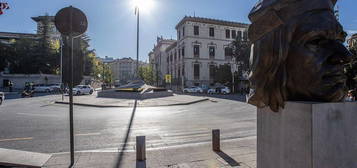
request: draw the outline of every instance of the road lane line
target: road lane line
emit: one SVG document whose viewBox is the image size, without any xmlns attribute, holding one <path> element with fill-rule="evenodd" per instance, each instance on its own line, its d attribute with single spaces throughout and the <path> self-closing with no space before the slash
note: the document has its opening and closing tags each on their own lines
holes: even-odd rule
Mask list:
<svg viewBox="0 0 357 168">
<path fill-rule="evenodd" d="M 5 139 L 0 139 L 0 142 L 15 141 L 22 141 L 29 140 L 33 140 L 33 137 L 29 137 L 25 138 L 19 138 Z"/>
<path fill-rule="evenodd" d="M 101 135 L 101 133 L 88 133 L 84 134 L 75 134 L 75 136 L 90 136 Z"/>
<path fill-rule="evenodd" d="M 21 115 L 35 117 L 49 117 L 54 118 L 59 117 L 55 115 L 41 114 L 26 113 L 17 113 L 17 115 Z"/>
</svg>

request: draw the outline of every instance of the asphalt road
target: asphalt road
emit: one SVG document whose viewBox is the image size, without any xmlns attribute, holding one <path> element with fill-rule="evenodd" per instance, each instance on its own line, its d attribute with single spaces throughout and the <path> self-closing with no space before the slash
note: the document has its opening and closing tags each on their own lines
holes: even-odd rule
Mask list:
<svg viewBox="0 0 357 168">
<path fill-rule="evenodd" d="M 221 129 L 221 138 L 225 140 L 254 137 L 256 134 L 256 108 L 241 102 L 227 99 L 219 99 L 215 98 L 216 102 L 209 101 L 186 106 L 154 107 L 126 108 L 99 108 L 75 106 L 74 110 L 75 118 L 75 145 L 76 151 L 93 150 L 134 150 L 135 142 L 135 136 L 146 135 L 147 143 L 147 148 L 156 148 L 206 142 L 210 142 L 212 129 Z M 61 97 L 58 95 L 49 95 L 33 98 L 17 99 L 7 100 L 0 108 L 0 148 L 14 149 L 37 152 L 50 153 L 69 152 L 69 123 L 68 106 L 64 105 L 52 104 L 51 102 Z"/>
</svg>

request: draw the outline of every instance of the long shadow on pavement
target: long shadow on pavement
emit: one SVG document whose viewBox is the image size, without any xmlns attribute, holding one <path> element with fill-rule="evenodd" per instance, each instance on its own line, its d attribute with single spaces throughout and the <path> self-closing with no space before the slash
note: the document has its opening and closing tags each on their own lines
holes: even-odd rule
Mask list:
<svg viewBox="0 0 357 168">
<path fill-rule="evenodd" d="M 222 99 L 238 101 L 243 102 L 245 103 L 246 101 L 246 95 L 238 94 L 229 94 L 225 95 L 221 94 L 214 94 L 198 93 L 177 93 L 175 94 L 182 95 L 197 96 L 201 97 L 203 96 L 213 98 Z"/>
<path fill-rule="evenodd" d="M 214 152 L 221 157 L 223 159 L 231 166 L 233 167 L 234 166 L 241 166 L 239 165 L 241 164 L 236 161 L 231 157 L 222 151 L 218 151 L 220 152 Z"/>
<path fill-rule="evenodd" d="M 137 106 L 137 100 L 136 98 L 134 105 L 132 113 L 129 124 L 128 125 L 127 131 L 126 134 L 124 141 L 124 143 L 121 149 L 120 148 L 118 159 L 116 163 L 117 163 L 115 167 L 113 168 L 120 168 L 120 166 L 121 166 L 124 155 L 124 150 L 125 150 L 130 136 L 132 124 L 133 124 L 134 119 Z"/>
</svg>

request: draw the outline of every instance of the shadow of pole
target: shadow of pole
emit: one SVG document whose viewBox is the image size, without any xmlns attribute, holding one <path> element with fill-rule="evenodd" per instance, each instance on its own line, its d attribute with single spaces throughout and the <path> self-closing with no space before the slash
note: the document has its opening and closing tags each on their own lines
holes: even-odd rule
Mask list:
<svg viewBox="0 0 357 168">
<path fill-rule="evenodd" d="M 137 106 L 137 100 L 139 99 L 135 99 L 134 105 L 132 113 L 129 124 L 128 125 L 127 131 L 126 134 L 124 141 L 124 143 L 120 150 L 119 149 L 119 154 L 117 162 L 114 168 L 120 168 L 120 166 L 121 166 L 124 155 L 124 150 L 126 149 L 129 138 L 130 137 L 131 129 L 135 115 L 136 110 Z"/>
<path fill-rule="evenodd" d="M 218 155 L 223 159 L 231 166 L 241 166 L 239 165 L 241 164 L 236 161 L 231 157 L 222 151 L 218 151 L 220 152 L 214 152 Z"/>
</svg>

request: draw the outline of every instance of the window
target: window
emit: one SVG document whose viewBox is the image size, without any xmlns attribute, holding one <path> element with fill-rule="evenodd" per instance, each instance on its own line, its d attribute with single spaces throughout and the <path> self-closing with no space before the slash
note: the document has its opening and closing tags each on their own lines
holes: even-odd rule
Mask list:
<svg viewBox="0 0 357 168">
<path fill-rule="evenodd" d="M 179 66 L 178 71 L 178 77 L 180 80 L 181 76 L 181 70 Z"/>
<path fill-rule="evenodd" d="M 199 53 L 200 53 L 199 49 L 199 45 L 194 45 L 194 57 L 199 57 Z"/>
<path fill-rule="evenodd" d="M 178 31 L 178 39 L 181 39 L 181 33 L 182 32 Z"/>
<path fill-rule="evenodd" d="M 230 38 L 230 30 L 228 28 L 226 31 L 226 38 Z"/>
<path fill-rule="evenodd" d="M 175 63 L 177 59 L 177 52 L 175 50 L 174 57 Z"/>
<path fill-rule="evenodd" d="M 194 64 L 194 79 L 199 79 L 200 75 L 200 67 L 199 66 L 201 65 L 197 64 Z"/>
<path fill-rule="evenodd" d="M 185 27 L 183 25 L 182 32 L 183 38 L 185 35 Z"/>
<path fill-rule="evenodd" d="M 182 74 L 184 77 L 185 73 L 185 65 L 183 65 L 182 68 Z"/>
<path fill-rule="evenodd" d="M 210 37 L 214 37 L 215 36 L 214 32 L 214 28 L 210 27 L 212 28 L 209 28 L 209 35 Z"/>
<path fill-rule="evenodd" d="M 235 39 L 236 39 L 237 36 L 236 31 L 237 30 L 232 30 L 232 38 Z"/>
<path fill-rule="evenodd" d="M 238 31 L 238 38 L 242 39 L 242 31 Z"/>
<path fill-rule="evenodd" d="M 179 49 L 178 52 L 178 58 L 180 61 L 181 57 L 181 49 Z"/>
<path fill-rule="evenodd" d="M 232 58 L 233 52 L 232 48 L 228 47 L 226 47 L 225 50 L 225 58 L 226 60 L 230 60 Z"/>
<path fill-rule="evenodd" d="M 199 35 L 199 26 L 194 26 L 194 35 Z"/>
<path fill-rule="evenodd" d="M 243 39 L 244 41 L 248 41 L 248 32 L 246 31 L 244 31 L 243 35 Z"/>
<path fill-rule="evenodd" d="M 209 49 L 209 54 L 210 58 L 214 58 L 215 56 L 215 47 L 214 46 L 210 46 Z"/>
<path fill-rule="evenodd" d="M 215 65 L 210 65 L 209 67 L 209 71 L 210 79 L 212 79 L 213 81 L 215 74 Z"/>
<path fill-rule="evenodd" d="M 182 51 L 181 49 L 182 53 L 182 57 L 186 56 L 185 55 L 185 47 L 182 47 Z"/>
</svg>

